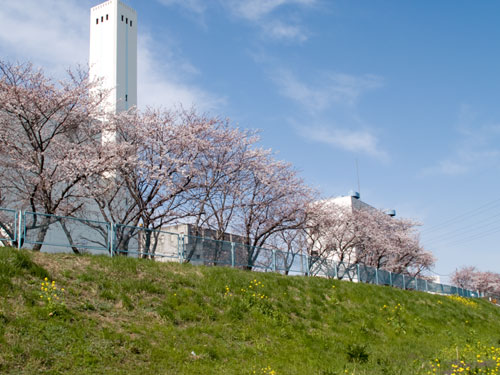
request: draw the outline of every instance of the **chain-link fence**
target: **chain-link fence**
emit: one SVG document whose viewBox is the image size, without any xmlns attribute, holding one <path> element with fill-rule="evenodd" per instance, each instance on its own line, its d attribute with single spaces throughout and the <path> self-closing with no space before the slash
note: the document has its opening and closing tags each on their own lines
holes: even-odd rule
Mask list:
<svg viewBox="0 0 500 375">
<path fill-rule="evenodd" d="M 107 222 L 46 214 L 30 212 L 24 212 L 22 215 L 22 243 L 23 247 L 31 248 L 37 250 L 43 250 L 53 252 L 59 252 L 90 253 L 95 254 L 110 253 L 111 229 L 111 225 Z"/>
<path fill-rule="evenodd" d="M 161 230 L 154 230 L 141 227 L 118 224 L 112 226 L 112 242 L 111 247 L 112 251 L 112 255 L 119 255 L 149 259 L 154 259 L 160 261 L 179 261 L 180 257 L 180 243 L 179 234 L 171 233 Z"/>
<path fill-rule="evenodd" d="M 294 253 L 246 245 L 238 242 L 224 241 L 170 232 L 160 229 L 149 229 L 141 227 L 110 223 L 94 220 L 29 212 L 18 212 L 14 210 L 0 208 L 0 245 L 22 247 L 51 252 L 64 252 L 102 254 L 113 256 L 126 256 L 164 261 L 187 262 L 197 265 L 216 266 L 225 266 L 261 272 L 276 272 L 288 275 L 314 276 L 396 287 L 401 289 L 422 291 L 439 294 L 451 294 L 469 297 L 481 297 L 478 293 L 465 289 L 433 282 L 427 279 L 418 278 L 374 268 L 361 264 L 351 264 L 344 262 L 336 262 L 329 258 L 313 256 L 300 252 Z"/>
</svg>

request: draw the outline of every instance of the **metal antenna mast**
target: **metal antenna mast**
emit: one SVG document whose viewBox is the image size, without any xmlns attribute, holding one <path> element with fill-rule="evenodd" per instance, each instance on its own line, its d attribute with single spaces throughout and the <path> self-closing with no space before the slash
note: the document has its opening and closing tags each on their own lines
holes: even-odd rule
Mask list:
<svg viewBox="0 0 500 375">
<path fill-rule="evenodd" d="M 356 169 L 357 181 L 358 189 L 358 193 L 362 194 L 361 193 L 360 186 L 359 169 L 358 160 L 357 158 L 355 159 Z"/>
</svg>

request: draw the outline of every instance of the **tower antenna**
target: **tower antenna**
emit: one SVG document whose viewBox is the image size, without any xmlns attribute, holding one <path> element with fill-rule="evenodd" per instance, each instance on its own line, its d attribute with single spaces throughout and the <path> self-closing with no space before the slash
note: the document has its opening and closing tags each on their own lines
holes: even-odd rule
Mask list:
<svg viewBox="0 0 500 375">
<path fill-rule="evenodd" d="M 356 169 L 357 181 L 358 189 L 358 193 L 362 194 L 361 193 L 360 186 L 359 167 L 358 162 L 358 158 L 356 158 L 355 161 Z"/>
</svg>

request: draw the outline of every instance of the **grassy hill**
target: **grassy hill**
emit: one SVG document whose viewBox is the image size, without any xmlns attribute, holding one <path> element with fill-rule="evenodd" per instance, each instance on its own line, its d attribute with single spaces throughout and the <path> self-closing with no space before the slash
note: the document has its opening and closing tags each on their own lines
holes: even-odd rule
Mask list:
<svg viewBox="0 0 500 375">
<path fill-rule="evenodd" d="M 500 364 L 500 308 L 486 301 L 432 295 L 383 287 L 317 278 L 289 277 L 268 273 L 258 273 L 218 267 L 195 267 L 188 264 L 163 263 L 119 257 L 77 256 L 65 254 L 43 254 L 0 248 L 0 373 L 13 374 L 313 374 L 323 375 L 344 374 L 424 374 L 479 373 L 496 374 Z"/>
</svg>

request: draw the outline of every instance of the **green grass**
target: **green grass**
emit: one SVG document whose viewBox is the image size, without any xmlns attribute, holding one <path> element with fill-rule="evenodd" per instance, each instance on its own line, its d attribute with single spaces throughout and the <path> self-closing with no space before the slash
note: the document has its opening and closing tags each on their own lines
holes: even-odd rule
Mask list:
<svg viewBox="0 0 500 375">
<path fill-rule="evenodd" d="M 445 367 L 479 342 L 489 346 L 500 346 L 500 309 L 487 301 L 475 300 L 475 305 L 447 297 L 383 287 L 316 278 L 288 277 L 270 273 L 258 273 L 220 267 L 200 267 L 119 257 L 83 256 L 33 253 L 0 247 L 0 373 L 13 374 L 217 374 L 303 374 L 331 375 L 336 374 L 427 374 L 429 361 L 438 358 Z M 40 298 L 40 286 L 45 277 L 64 290 L 58 303 L 49 306 L 45 298 Z"/>
</svg>

